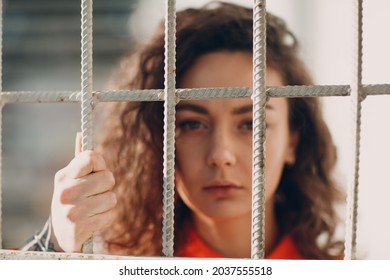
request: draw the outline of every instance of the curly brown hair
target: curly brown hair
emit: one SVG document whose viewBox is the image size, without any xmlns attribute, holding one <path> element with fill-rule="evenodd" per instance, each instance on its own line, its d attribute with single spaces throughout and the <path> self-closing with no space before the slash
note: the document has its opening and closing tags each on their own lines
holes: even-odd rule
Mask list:
<svg viewBox="0 0 390 280">
<path fill-rule="evenodd" d="M 116 179 L 116 192 L 118 196 L 118 215 L 115 223 L 105 234 L 106 243 L 110 252 L 133 255 L 161 255 L 163 163 L 163 102 L 130 102 L 105 105 L 104 118 L 107 122 L 103 130 L 103 140 L 98 149 L 103 155 Z M 330 259 L 341 254 L 342 242 L 334 242 L 335 231 L 338 220 L 333 204 L 341 198 L 341 194 L 332 178 L 332 171 L 336 161 L 336 151 L 329 131 L 323 119 L 318 98 L 288 98 L 290 129 L 299 133 L 299 141 L 296 151 L 296 161 L 294 165 L 285 167 L 277 192 L 276 209 L 278 225 L 282 233 L 290 234 L 303 257 L 314 259 Z M 219 2 L 196 9 L 188 9 L 177 13 L 176 54 L 176 81 L 178 86 L 184 73 L 201 54 L 222 50 L 253 52 L 253 14 L 251 9 L 232 4 Z M 117 78 L 114 82 L 116 89 L 164 89 L 164 40 L 163 23 L 156 32 L 149 42 L 139 47 L 124 58 Z M 285 85 L 308 85 L 313 83 L 298 55 L 298 42 L 280 18 L 267 13 L 267 66 L 276 70 L 282 77 Z M 175 247 L 179 248 L 183 241 L 180 230 L 190 211 L 177 196 L 175 211 Z"/>
</svg>

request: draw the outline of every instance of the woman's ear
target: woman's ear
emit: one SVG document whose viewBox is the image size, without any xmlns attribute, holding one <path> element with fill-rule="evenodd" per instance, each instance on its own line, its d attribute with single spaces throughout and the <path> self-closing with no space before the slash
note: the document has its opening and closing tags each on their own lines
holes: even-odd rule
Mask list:
<svg viewBox="0 0 390 280">
<path fill-rule="evenodd" d="M 289 144 L 286 153 L 285 163 L 290 166 L 294 165 L 296 160 L 296 149 L 298 145 L 299 141 L 299 133 L 296 131 L 292 131 L 291 133 L 290 131 Z"/>
</svg>

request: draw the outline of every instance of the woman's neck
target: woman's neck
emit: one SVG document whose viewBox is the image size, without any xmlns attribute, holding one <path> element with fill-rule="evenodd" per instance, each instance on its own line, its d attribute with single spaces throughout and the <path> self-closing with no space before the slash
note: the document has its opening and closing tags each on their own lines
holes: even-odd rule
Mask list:
<svg viewBox="0 0 390 280">
<path fill-rule="evenodd" d="M 210 218 L 194 215 L 194 225 L 198 233 L 208 246 L 223 256 L 231 258 L 251 258 L 251 212 L 247 215 L 229 219 L 218 220 L 216 221 Z M 266 205 L 265 218 L 265 254 L 267 254 L 274 249 L 280 238 L 275 215 L 274 210 Z"/>
</svg>

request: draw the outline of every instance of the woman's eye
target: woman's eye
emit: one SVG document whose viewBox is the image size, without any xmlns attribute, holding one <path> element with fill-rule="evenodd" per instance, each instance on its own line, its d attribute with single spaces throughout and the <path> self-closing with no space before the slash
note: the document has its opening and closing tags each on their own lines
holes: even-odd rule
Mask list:
<svg viewBox="0 0 390 280">
<path fill-rule="evenodd" d="M 253 125 L 253 121 L 252 120 L 248 120 L 248 121 L 243 122 L 241 126 L 242 129 L 248 130 L 252 130 Z"/>
<path fill-rule="evenodd" d="M 185 130 L 193 130 L 200 129 L 203 125 L 200 121 L 192 120 L 188 120 L 186 121 L 182 121 L 177 124 L 177 128 L 178 127 Z"/>
<path fill-rule="evenodd" d="M 253 130 L 253 120 L 249 120 L 244 122 L 243 122 L 241 126 L 242 129 L 249 130 Z M 267 122 L 266 124 L 266 128 L 269 128 L 269 124 Z"/>
</svg>

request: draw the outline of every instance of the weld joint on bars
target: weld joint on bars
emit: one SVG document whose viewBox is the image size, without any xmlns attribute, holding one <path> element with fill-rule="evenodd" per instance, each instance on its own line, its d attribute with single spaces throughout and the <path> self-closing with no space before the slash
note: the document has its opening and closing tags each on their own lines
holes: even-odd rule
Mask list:
<svg viewBox="0 0 390 280">
<path fill-rule="evenodd" d="M 77 91 L 5 91 L 0 94 L 0 105 L 15 103 L 72 103 L 81 102 L 81 92 Z M 352 88 L 348 85 L 329 86 L 325 84 L 318 86 L 295 86 L 273 87 L 268 87 L 267 92 L 270 97 L 318 97 L 341 96 L 349 96 Z M 113 90 L 93 91 L 94 102 L 144 101 L 164 101 L 164 89 L 158 90 Z M 238 87 L 236 88 L 213 88 L 181 89 L 176 89 L 176 95 L 181 100 L 211 99 L 216 98 L 249 98 L 252 94 L 252 87 Z M 373 95 L 385 95 L 390 94 L 390 84 L 378 84 L 376 85 L 362 85 L 362 98 Z"/>
</svg>

